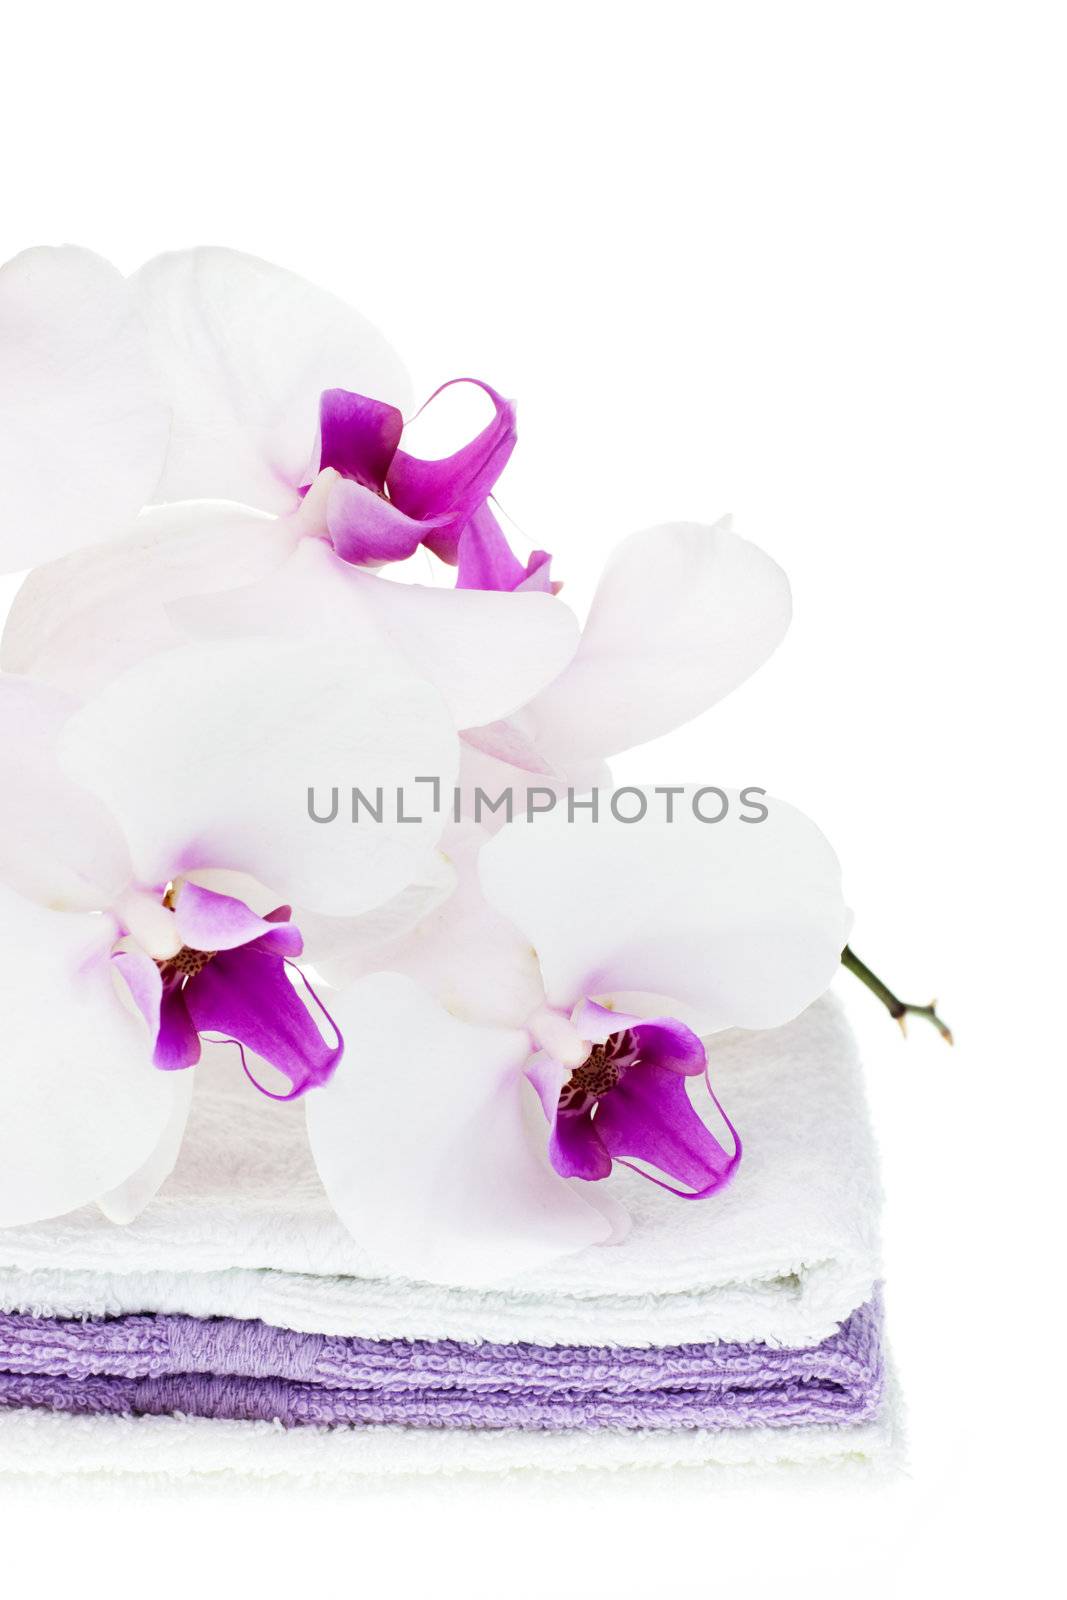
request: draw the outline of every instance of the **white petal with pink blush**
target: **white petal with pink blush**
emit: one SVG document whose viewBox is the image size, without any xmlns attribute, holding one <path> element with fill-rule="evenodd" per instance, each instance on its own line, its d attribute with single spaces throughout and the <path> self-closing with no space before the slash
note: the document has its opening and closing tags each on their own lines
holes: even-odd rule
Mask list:
<svg viewBox="0 0 1067 1600">
<path fill-rule="evenodd" d="M 765 821 L 746 823 L 737 792 L 726 790 L 731 810 L 720 823 L 701 822 L 692 808 L 693 786 L 674 804 L 674 822 L 662 821 L 664 797 L 645 790 L 649 808 L 645 821 L 623 824 L 609 811 L 595 822 L 583 811 L 571 822 L 560 812 L 509 825 L 484 847 L 478 862 L 483 889 L 489 904 L 525 933 L 537 951 L 549 1004 L 567 1011 L 580 999 L 646 993 L 683 1003 L 703 1034 L 728 1027 L 767 1028 L 785 1023 L 826 988 L 838 966 L 848 927 L 837 859 L 820 830 L 800 812 L 770 796 Z"/>
</svg>

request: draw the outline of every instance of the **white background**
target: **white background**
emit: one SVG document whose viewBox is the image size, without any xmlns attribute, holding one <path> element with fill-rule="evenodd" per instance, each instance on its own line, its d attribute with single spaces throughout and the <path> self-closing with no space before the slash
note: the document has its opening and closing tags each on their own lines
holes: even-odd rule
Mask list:
<svg viewBox="0 0 1067 1600">
<path fill-rule="evenodd" d="M 912 1477 L 894 1490 L 642 1488 L 588 1499 L 574 1485 L 548 1505 L 522 1489 L 307 1504 L 2 1505 L 5 1589 L 33 1588 L 276 1593 L 491 1596 L 846 1595 L 1050 1593 L 1063 1453 L 1061 1299 L 1063 684 L 1065 313 L 1063 44 L 1057 7 L 1022 4 L 620 4 L 248 5 L 44 6 L 5 22 L 0 257 L 34 242 L 80 241 L 130 269 L 164 247 L 223 242 L 278 260 L 351 299 L 385 327 L 427 394 L 442 378 L 473 372 L 520 399 L 521 447 L 498 492 L 531 543 L 552 548 L 571 600 L 585 604 L 611 542 L 632 529 L 677 517 L 712 520 L 726 510 L 789 569 L 796 599 L 792 635 L 760 676 L 696 724 L 618 763 L 626 779 L 761 783 L 815 815 L 839 849 L 856 915 L 854 945 L 910 999 L 938 995 L 959 1039 L 954 1053 L 920 1025 L 906 1047 L 874 1001 L 845 977 L 839 983 L 860 1032 L 885 1162 L 890 1326 L 909 1405 Z"/>
</svg>

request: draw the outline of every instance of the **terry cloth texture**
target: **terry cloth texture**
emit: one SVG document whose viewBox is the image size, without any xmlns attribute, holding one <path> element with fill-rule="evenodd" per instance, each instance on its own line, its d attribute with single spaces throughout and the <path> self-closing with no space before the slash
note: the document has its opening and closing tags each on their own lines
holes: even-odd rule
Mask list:
<svg viewBox="0 0 1067 1600">
<path fill-rule="evenodd" d="M 0 1479 L 82 1480 L 93 1484 L 130 1475 L 146 1480 L 243 1483 L 249 1480 L 303 1486 L 432 1474 L 657 1470 L 695 1468 L 723 1468 L 757 1472 L 781 1468 L 857 1468 L 867 1477 L 899 1469 L 900 1449 L 895 1404 L 891 1395 L 873 1422 L 849 1425 L 821 1424 L 780 1428 L 564 1431 L 560 1432 L 396 1427 L 286 1429 L 274 1423 L 246 1423 L 182 1417 L 74 1416 L 25 1408 L 0 1413 Z"/>
<path fill-rule="evenodd" d="M 711 1344 L 641 1349 L 380 1341 L 291 1333 L 259 1323 L 152 1316 L 78 1323 L 9 1315 L 0 1317 L 0 1406 L 41 1408 L 84 1415 L 186 1415 L 235 1421 L 279 1421 L 283 1426 L 396 1425 L 458 1429 L 569 1430 L 781 1427 L 826 1422 L 863 1423 L 877 1416 L 883 1389 L 880 1313 L 875 1304 L 858 1309 L 834 1337 L 809 1350 L 786 1350 L 751 1345 Z"/>
<path fill-rule="evenodd" d="M 190 1125 L 176 1171 L 133 1225 L 117 1228 L 93 1206 L 49 1223 L 0 1231 L 0 1478 L 123 1478 L 316 1484 L 414 1474 L 690 1467 L 883 1466 L 896 1460 L 895 1401 L 885 1382 L 877 1283 L 879 1184 L 854 1044 L 838 1005 L 827 998 L 782 1030 L 720 1036 L 710 1043 L 712 1080 L 745 1139 L 746 1157 L 731 1188 L 708 1202 L 685 1204 L 627 1171 L 606 1185 L 634 1217 L 622 1243 L 583 1251 L 523 1280 L 420 1283 L 394 1278 L 334 1217 L 310 1160 L 301 1108 L 256 1097 L 222 1050 L 199 1069 Z"/>
</svg>

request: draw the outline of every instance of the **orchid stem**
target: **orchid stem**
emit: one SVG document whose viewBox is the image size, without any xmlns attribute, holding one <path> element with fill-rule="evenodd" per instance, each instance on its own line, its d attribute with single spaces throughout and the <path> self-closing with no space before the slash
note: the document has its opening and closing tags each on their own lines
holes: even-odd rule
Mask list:
<svg viewBox="0 0 1067 1600">
<path fill-rule="evenodd" d="M 907 1034 L 906 1019 L 910 1015 L 924 1018 L 936 1027 L 942 1038 L 951 1046 L 954 1042 L 952 1032 L 937 1014 L 935 999 L 927 1007 L 904 1002 L 898 998 L 880 978 L 857 957 L 850 947 L 846 946 L 841 954 L 842 965 L 865 985 L 881 1002 L 890 1014 L 900 1025 L 902 1033 Z"/>
</svg>

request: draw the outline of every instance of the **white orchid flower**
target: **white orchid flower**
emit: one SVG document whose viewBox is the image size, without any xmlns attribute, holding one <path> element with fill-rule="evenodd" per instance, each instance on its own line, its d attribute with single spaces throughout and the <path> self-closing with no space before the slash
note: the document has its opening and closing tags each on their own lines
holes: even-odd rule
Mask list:
<svg viewBox="0 0 1067 1600">
<path fill-rule="evenodd" d="M 623 824 L 612 816 L 569 822 L 560 812 L 505 827 L 476 854 L 480 890 L 466 866 L 458 893 L 413 934 L 381 951 L 382 971 L 362 977 L 341 995 L 335 1013 L 352 1052 L 332 1079 L 329 1095 L 306 1103 L 311 1147 L 334 1208 L 383 1269 L 434 1280 L 477 1283 L 515 1276 L 618 1233 L 618 1218 L 603 1204 L 601 1185 L 620 1161 L 689 1199 L 707 1198 L 728 1181 L 740 1156 L 740 1142 L 712 1096 L 703 1095 L 717 1132 L 702 1118 L 688 1092 L 709 1068 L 703 1039 L 726 1027 L 771 1028 L 788 1021 L 825 990 L 838 967 L 848 925 L 836 859 L 821 833 L 797 811 L 772 800 L 761 823 L 705 823 L 680 799 L 672 819 Z M 359 1071 L 359 1060 L 375 1060 L 373 1076 Z"/>
<path fill-rule="evenodd" d="M 337 1066 L 343 1046 L 312 989 L 295 987 L 288 975 L 303 949 L 299 907 L 326 924 L 365 917 L 401 928 L 440 894 L 434 882 L 420 906 L 421 882 L 442 825 L 412 780 L 426 763 L 445 777 L 456 769 L 458 740 L 439 693 L 371 639 L 322 652 L 306 642 L 255 639 L 182 645 L 138 663 L 85 703 L 33 679 L 0 678 L 0 742 L 4 820 L 0 835 L 0 939 L 5 1043 L 0 1067 L 5 1109 L 0 1124 L 0 1225 L 42 1219 L 96 1200 L 117 1220 L 126 1220 L 150 1198 L 176 1156 L 201 1037 L 236 1042 L 255 1082 L 271 1067 L 285 1099 L 324 1084 Z M 320 826 L 308 816 L 306 786 L 335 781 L 339 768 L 367 786 L 404 787 L 403 822 L 384 809 L 381 824 Z"/>
</svg>

